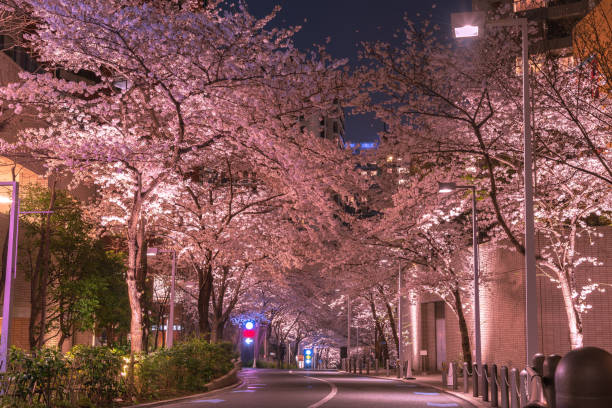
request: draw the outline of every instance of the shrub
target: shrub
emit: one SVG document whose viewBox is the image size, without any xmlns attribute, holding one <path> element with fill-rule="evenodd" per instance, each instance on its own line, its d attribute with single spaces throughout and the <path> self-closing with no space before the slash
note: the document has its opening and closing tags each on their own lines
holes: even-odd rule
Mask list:
<svg viewBox="0 0 612 408">
<path fill-rule="evenodd" d="M 113 400 L 123 394 L 125 389 L 121 376 L 122 356 L 115 350 L 103 347 L 75 346 L 70 352 L 64 355 L 56 349 L 44 348 L 31 353 L 15 348 L 10 349 L 9 371 L 3 376 L 2 407 L 100 407 L 112 405 Z"/>
<path fill-rule="evenodd" d="M 15 402 L 22 401 L 33 406 L 37 405 L 50 406 L 57 400 L 64 399 L 66 394 L 65 380 L 69 371 L 69 365 L 60 352 L 54 349 L 44 348 L 35 353 L 29 354 L 17 348 L 11 348 L 9 359 L 9 372 L 7 380 L 8 384 L 6 392 Z"/>
<path fill-rule="evenodd" d="M 114 349 L 110 349 L 105 347 L 92 347 L 77 345 L 66 355 L 71 363 L 71 367 L 74 372 L 73 374 L 78 380 L 81 390 L 82 398 L 84 397 L 98 406 L 110 404 L 117 396 L 122 394 L 124 390 L 123 383 L 121 379 L 121 373 L 123 362 L 123 357 L 122 353 Z"/>
<path fill-rule="evenodd" d="M 193 391 L 205 391 L 208 382 L 225 374 L 233 368 L 232 360 L 233 356 L 231 344 L 224 343 L 218 344 L 212 344 L 203 339 L 195 338 L 175 345 L 172 349 L 163 349 L 144 356 L 136 368 L 136 376 L 141 395 L 147 397 L 158 397 L 162 395 L 169 395 Z"/>
</svg>

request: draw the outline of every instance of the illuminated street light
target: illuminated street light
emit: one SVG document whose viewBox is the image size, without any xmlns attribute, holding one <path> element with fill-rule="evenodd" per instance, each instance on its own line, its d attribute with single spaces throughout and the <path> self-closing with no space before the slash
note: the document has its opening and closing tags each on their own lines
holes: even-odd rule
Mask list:
<svg viewBox="0 0 612 408">
<path fill-rule="evenodd" d="M 455 27 L 454 30 L 455 36 L 456 38 L 477 37 L 479 33 L 479 28 L 478 26 L 470 25 L 464 25 L 466 26 L 459 27 Z"/>
<path fill-rule="evenodd" d="M 520 27 L 522 35 L 523 126 L 524 158 L 524 204 L 525 224 L 524 228 L 525 234 L 524 244 L 525 266 L 525 279 L 526 303 L 525 307 L 526 325 L 526 358 L 528 366 L 533 356 L 539 352 L 538 329 L 537 315 L 538 315 L 536 277 L 534 217 L 532 163 L 531 114 L 529 80 L 528 19 L 524 18 L 509 18 L 487 22 L 485 12 L 451 13 L 451 24 L 455 38 L 470 37 L 482 34 L 485 27 Z M 476 26 L 477 30 L 469 30 L 468 26 Z"/>
</svg>

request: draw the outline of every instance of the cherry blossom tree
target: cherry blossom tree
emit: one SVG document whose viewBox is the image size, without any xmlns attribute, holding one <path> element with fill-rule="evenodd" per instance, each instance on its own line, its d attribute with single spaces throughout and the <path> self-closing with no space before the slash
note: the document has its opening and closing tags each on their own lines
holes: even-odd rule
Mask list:
<svg viewBox="0 0 612 408">
<path fill-rule="evenodd" d="M 47 127 L 23 130 L 18 145 L 23 154 L 43 159 L 50 169 L 66 169 L 75 175 L 75 183 L 93 181 L 104 199 L 116 206 L 110 220 L 123 223 L 128 246 L 128 269 L 127 278 L 132 314 L 131 341 L 133 351 L 142 351 L 146 265 L 147 218 L 151 219 L 159 207 L 174 194 L 169 188 L 160 189 L 160 185 L 193 157 L 205 154 L 220 143 L 250 152 L 257 163 L 287 172 L 298 159 L 302 143 L 296 143 L 295 116 L 330 106 L 341 83 L 336 63 L 327 58 L 301 54 L 291 44 L 292 30 L 264 29 L 274 14 L 260 20 L 249 15 L 243 7 L 232 13 L 215 8 L 181 7 L 169 2 L 59 1 L 25 1 L 38 23 L 35 31 L 27 36 L 30 46 L 48 68 L 93 74 L 93 81 L 65 81 L 47 73 L 36 75 L 22 74 L 22 83 L 9 85 L 1 93 L 8 107 L 19 113 L 27 106 Z"/>
<path fill-rule="evenodd" d="M 417 180 L 428 172 L 430 190 L 440 181 L 455 181 L 473 184 L 479 197 L 480 233 L 486 232 L 498 245 L 508 241 L 518 252 L 525 253 L 523 244 L 522 137 L 520 82 L 513 69 L 518 45 L 506 34 L 491 29 L 485 40 L 456 46 L 446 41 L 427 22 L 419 26 L 407 21 L 402 49 L 381 43 L 365 44 L 363 54 L 373 64 L 358 74 L 368 91 L 356 98 L 354 103 L 366 110 L 371 110 L 389 126 L 382 137 L 389 141 L 388 145 L 411 162 L 411 180 Z M 538 264 L 559 284 L 565 303 L 572 348 L 582 345 L 580 313 L 587 307 L 583 302 L 586 294 L 598 287 L 595 283 L 577 284 L 576 265 L 586 261 L 597 262 L 574 253 L 574 239 L 589 231 L 588 217 L 609 212 L 609 152 L 605 136 L 609 121 L 609 106 L 605 97 L 598 97 L 590 92 L 579 72 L 561 66 L 558 59 L 552 63 L 533 55 L 533 93 L 536 172 L 536 232 L 548 242 L 538 253 Z M 430 213 L 434 215 L 437 200 L 432 200 L 427 188 L 413 186 Z M 395 209 L 410 208 L 409 201 L 403 203 L 399 193 Z M 451 207 L 444 209 L 447 217 L 457 217 L 457 211 Z M 564 180 L 566 189 L 559 189 L 559 179 Z M 379 96 L 375 102 L 368 96 L 374 93 Z M 467 208 L 466 203 L 455 208 Z M 438 291 L 444 286 L 435 284 Z"/>
</svg>

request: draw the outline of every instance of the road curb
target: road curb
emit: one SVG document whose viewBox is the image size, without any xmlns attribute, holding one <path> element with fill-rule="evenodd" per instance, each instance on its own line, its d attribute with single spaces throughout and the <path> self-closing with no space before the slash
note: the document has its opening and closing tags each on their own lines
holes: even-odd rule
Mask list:
<svg viewBox="0 0 612 408">
<path fill-rule="evenodd" d="M 232 370 L 223 376 L 206 384 L 208 391 L 203 393 L 189 395 L 165 400 L 146 403 L 135 405 L 127 406 L 124 408 L 151 408 L 173 403 L 177 403 L 197 398 L 206 397 L 216 393 L 226 391 L 230 389 L 237 388 L 243 384 L 243 380 L 238 378 L 237 374 L 242 368 L 237 364 Z M 230 378 L 235 377 L 235 381 L 228 385 L 224 385 Z M 240 365 L 240 362 L 236 363 Z"/>
<path fill-rule="evenodd" d="M 475 401 L 470 399 L 461 393 L 448 390 L 443 387 L 438 386 L 430 384 L 416 380 L 409 380 L 401 378 L 396 378 L 380 376 L 370 375 L 362 375 L 363 376 L 382 379 L 394 380 L 406 383 L 414 383 L 424 387 L 429 387 L 445 393 L 456 397 L 470 404 L 475 408 L 489 408 L 491 405 L 487 405 L 480 401 Z"/>
</svg>

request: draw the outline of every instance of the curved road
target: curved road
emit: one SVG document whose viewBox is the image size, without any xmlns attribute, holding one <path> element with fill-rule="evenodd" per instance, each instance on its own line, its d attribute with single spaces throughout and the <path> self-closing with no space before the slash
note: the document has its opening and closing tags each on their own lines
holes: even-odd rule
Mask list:
<svg viewBox="0 0 612 408">
<path fill-rule="evenodd" d="M 295 371 L 260 369 L 245 369 L 239 374 L 243 381 L 243 385 L 230 390 L 214 392 L 205 397 L 162 406 L 169 408 L 201 408 L 205 407 L 260 408 L 346 408 L 443 407 L 453 407 L 474 408 L 474 406 L 463 400 L 431 388 L 390 379 L 380 379 L 347 374 L 334 371 Z"/>
</svg>

